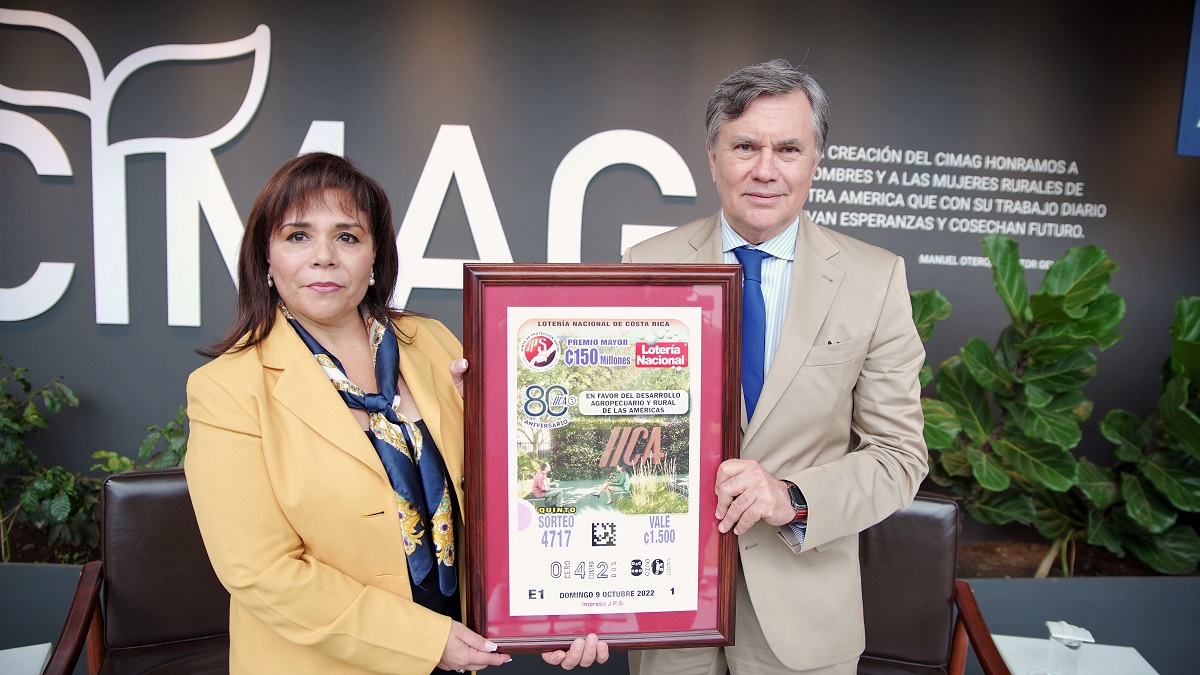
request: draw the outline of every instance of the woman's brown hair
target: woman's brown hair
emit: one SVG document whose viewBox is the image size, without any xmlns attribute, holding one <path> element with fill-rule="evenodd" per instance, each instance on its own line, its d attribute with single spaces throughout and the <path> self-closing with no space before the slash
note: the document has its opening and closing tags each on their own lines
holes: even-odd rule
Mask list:
<svg viewBox="0 0 1200 675">
<path fill-rule="evenodd" d="M 369 286 L 363 302 L 369 314 L 378 321 L 396 320 L 410 313 L 389 306 L 397 282 L 398 262 L 391 204 L 382 186 L 343 157 L 323 152 L 314 152 L 300 155 L 284 163 L 270 176 L 254 202 L 247 220 L 238 258 L 238 290 L 235 319 L 226 337 L 197 353 L 210 357 L 251 348 L 262 342 L 273 328 L 279 299 L 276 289 L 267 285 L 268 263 L 267 256 L 271 239 L 282 225 L 285 214 L 294 209 L 302 212 L 325 198 L 326 190 L 338 191 L 346 201 L 345 207 L 353 206 L 365 216 L 369 224 L 375 249 L 373 268 L 375 283 Z"/>
</svg>

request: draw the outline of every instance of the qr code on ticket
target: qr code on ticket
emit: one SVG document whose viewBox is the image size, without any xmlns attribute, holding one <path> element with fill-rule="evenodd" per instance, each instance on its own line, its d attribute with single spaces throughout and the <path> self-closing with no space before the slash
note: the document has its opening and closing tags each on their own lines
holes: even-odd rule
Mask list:
<svg viewBox="0 0 1200 675">
<path fill-rule="evenodd" d="M 612 522 L 598 522 L 592 524 L 592 546 L 616 546 L 616 524 Z"/>
</svg>

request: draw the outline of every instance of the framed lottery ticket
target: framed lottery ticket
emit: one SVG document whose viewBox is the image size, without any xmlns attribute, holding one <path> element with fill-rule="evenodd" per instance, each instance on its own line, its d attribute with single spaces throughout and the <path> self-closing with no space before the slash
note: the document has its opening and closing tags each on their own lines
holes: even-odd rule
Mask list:
<svg viewBox="0 0 1200 675">
<path fill-rule="evenodd" d="M 741 267 L 733 265 L 466 264 L 464 271 L 464 348 L 470 363 L 466 386 L 466 498 L 467 625 L 511 653 L 566 648 L 574 638 L 595 632 L 613 647 L 630 649 L 731 644 L 734 626 L 735 537 L 716 530 L 714 483 L 719 463 L 737 454 L 740 416 L 740 357 Z"/>
</svg>

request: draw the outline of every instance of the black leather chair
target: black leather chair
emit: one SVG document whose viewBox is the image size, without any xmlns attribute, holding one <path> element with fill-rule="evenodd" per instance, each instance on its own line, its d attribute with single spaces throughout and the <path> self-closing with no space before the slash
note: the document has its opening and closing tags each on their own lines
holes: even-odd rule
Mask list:
<svg viewBox="0 0 1200 675">
<path fill-rule="evenodd" d="M 957 503 L 939 496 L 920 493 L 908 509 L 898 512 L 860 534 L 860 555 L 867 646 L 858 666 L 860 675 L 947 673 L 961 675 L 966 665 L 968 643 L 973 649 L 986 675 L 1011 675 L 995 645 L 968 583 L 956 579 L 956 558 L 960 526 Z"/>
<path fill-rule="evenodd" d="M 215 577 L 200 536 L 182 468 L 114 473 L 102 487 L 102 526 L 101 561 L 88 562 L 84 568 L 64 627 L 44 674 L 57 675 L 73 672 L 86 638 L 89 675 L 137 673 L 228 673 L 229 595 Z"/>
</svg>

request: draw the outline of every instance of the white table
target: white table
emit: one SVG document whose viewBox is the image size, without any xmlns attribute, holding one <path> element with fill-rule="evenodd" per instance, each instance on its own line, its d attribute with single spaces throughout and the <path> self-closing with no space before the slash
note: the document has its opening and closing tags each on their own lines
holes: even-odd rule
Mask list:
<svg viewBox="0 0 1200 675">
<path fill-rule="evenodd" d="M 51 643 L 45 643 L 36 645 L 0 650 L 0 673 L 7 675 L 40 675 L 51 655 Z"/>
<path fill-rule="evenodd" d="M 1158 675 L 1157 671 L 1132 647 L 1084 643 L 1081 647 L 1077 675 Z M 1049 639 L 1030 638 L 1001 635 L 993 635 L 995 643 L 1003 658 L 1014 675 L 1028 675 L 1032 671 L 1045 667 L 1050 643 Z"/>
</svg>

